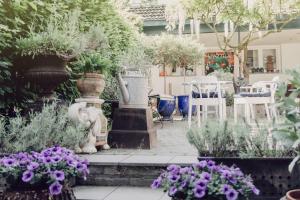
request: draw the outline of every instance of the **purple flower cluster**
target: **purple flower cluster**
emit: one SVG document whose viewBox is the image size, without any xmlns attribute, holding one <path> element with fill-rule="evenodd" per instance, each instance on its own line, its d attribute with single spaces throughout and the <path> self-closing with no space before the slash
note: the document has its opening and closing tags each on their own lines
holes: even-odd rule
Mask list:
<svg viewBox="0 0 300 200">
<path fill-rule="evenodd" d="M 250 176 L 245 176 L 240 169 L 234 166 L 230 167 L 223 165 L 217 165 L 213 160 L 203 160 L 189 167 L 181 167 L 177 165 L 172 165 L 168 166 L 166 171 L 165 171 L 155 180 L 153 182 L 151 186 L 154 189 L 163 187 L 165 192 L 167 190 L 170 197 L 178 197 L 186 199 L 205 199 L 208 197 L 212 197 L 216 199 L 236 200 L 240 197 L 248 197 L 252 194 L 259 195 L 259 190 L 254 185 Z"/>
<path fill-rule="evenodd" d="M 48 148 L 40 152 L 41 153 L 35 152 L 27 153 L 23 152 L 7 156 L 0 159 L 0 175 L 7 176 L 11 174 L 17 174 L 17 177 L 25 183 L 32 184 L 49 184 L 49 191 L 51 195 L 56 195 L 60 194 L 63 188 L 63 185 L 67 183 L 68 178 L 75 177 L 82 177 L 86 180 L 86 177 L 89 173 L 88 166 L 88 162 L 81 159 L 70 150 L 59 146 Z"/>
</svg>

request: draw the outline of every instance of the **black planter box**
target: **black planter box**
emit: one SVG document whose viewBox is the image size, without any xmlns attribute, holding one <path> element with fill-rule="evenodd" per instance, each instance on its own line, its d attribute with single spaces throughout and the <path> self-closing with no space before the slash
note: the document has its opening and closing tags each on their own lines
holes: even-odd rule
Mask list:
<svg viewBox="0 0 300 200">
<path fill-rule="evenodd" d="M 294 159 L 290 158 L 217 158 L 199 157 L 198 160 L 205 160 L 210 159 L 215 161 L 219 164 L 222 163 L 228 166 L 236 165 L 238 167 L 246 174 L 250 174 L 254 181 L 255 186 L 260 190 L 260 196 L 251 198 L 251 199 L 268 200 L 277 200 L 284 196 L 288 190 L 300 188 L 300 175 L 299 170 L 295 168 L 294 172 L 291 174 L 288 170 L 289 163 Z"/>
</svg>

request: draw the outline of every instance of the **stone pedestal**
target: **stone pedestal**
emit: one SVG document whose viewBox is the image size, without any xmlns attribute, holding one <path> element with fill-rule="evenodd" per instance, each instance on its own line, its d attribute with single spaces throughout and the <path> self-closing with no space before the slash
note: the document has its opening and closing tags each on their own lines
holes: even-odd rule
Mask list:
<svg viewBox="0 0 300 200">
<path fill-rule="evenodd" d="M 113 120 L 112 129 L 109 134 L 108 139 L 109 144 L 113 147 L 118 148 L 132 148 L 139 149 L 137 148 L 145 149 L 149 149 L 157 145 L 157 137 L 156 130 L 154 127 L 153 122 L 152 113 L 150 108 L 119 108 L 115 110 Z"/>
<path fill-rule="evenodd" d="M 101 132 L 96 136 L 97 140 L 97 144 L 96 145 L 97 147 L 101 147 L 104 149 L 110 149 L 110 147 L 107 142 L 108 132 L 107 128 L 108 122 L 102 111 L 102 109 L 101 107 L 104 102 L 104 100 L 103 99 L 95 98 L 79 98 L 74 101 L 78 103 L 82 102 L 86 102 L 87 104 L 87 106 L 92 106 L 99 109 L 101 114 L 100 113 L 101 125 Z"/>
</svg>

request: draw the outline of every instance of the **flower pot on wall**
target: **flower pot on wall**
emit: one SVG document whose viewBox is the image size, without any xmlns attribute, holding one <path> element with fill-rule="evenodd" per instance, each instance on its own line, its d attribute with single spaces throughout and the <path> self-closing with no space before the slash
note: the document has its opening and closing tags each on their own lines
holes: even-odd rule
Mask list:
<svg viewBox="0 0 300 200">
<path fill-rule="evenodd" d="M 299 200 L 300 198 L 300 189 L 296 189 L 294 190 L 288 191 L 286 195 L 286 200 Z"/>
<path fill-rule="evenodd" d="M 57 87 L 58 85 L 62 83 L 68 79 L 68 72 L 66 71 L 66 67 L 67 61 L 55 55 L 50 55 L 44 56 L 37 56 L 33 58 L 31 57 L 22 57 L 17 64 L 25 70 L 23 71 L 25 79 L 36 86 L 40 88 L 40 97 L 42 98 L 53 99 L 53 92 Z"/>
<path fill-rule="evenodd" d="M 82 78 L 77 80 L 77 87 L 80 92 L 82 97 L 85 98 L 97 98 L 100 96 L 104 89 L 105 85 L 104 75 L 96 73 L 85 73 L 83 77 Z"/>
</svg>

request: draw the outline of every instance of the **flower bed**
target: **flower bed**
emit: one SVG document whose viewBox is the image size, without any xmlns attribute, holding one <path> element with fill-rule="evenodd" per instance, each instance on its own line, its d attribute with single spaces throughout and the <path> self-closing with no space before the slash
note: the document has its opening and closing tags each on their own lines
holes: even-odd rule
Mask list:
<svg viewBox="0 0 300 200">
<path fill-rule="evenodd" d="M 15 199 L 18 195 L 23 198 L 29 193 L 37 195 L 41 195 L 41 199 L 56 196 L 65 196 L 58 199 L 72 199 L 72 197 L 66 198 L 66 194 L 73 196 L 70 187 L 70 180 L 75 177 L 81 177 L 85 178 L 89 172 L 87 165 L 89 164 L 86 160 L 82 160 L 69 149 L 58 147 L 54 147 L 48 148 L 39 153 L 35 152 L 27 153 L 23 152 L 6 156 L 0 159 L 0 176 L 5 179 L 7 184 L 6 191 L 2 196 L 5 195 L 0 199 L 8 199 L 13 196 Z"/>
</svg>

